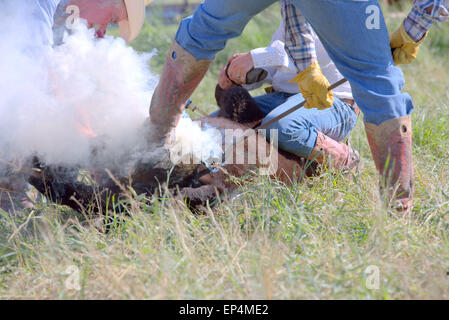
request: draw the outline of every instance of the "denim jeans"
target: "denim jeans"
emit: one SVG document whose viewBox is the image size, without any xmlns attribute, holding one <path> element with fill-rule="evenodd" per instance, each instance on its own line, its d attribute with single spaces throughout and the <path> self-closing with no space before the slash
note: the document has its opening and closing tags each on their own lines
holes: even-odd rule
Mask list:
<svg viewBox="0 0 449 320">
<path fill-rule="evenodd" d="M 356 114 L 350 106 L 345 102 L 335 97 L 333 106 L 325 110 L 311 109 L 300 108 L 286 117 L 281 119 L 267 128 L 267 139 L 270 139 L 270 130 L 273 129 L 277 130 L 278 136 L 278 144 L 279 148 L 302 157 L 307 158 L 311 153 L 316 145 L 317 135 L 317 130 L 335 140 L 340 141 L 347 137 L 356 124 L 357 120 Z M 274 93 L 255 97 L 261 111 L 266 115 L 262 123 L 267 122 L 282 113 L 288 110 L 302 100 L 302 96 L 299 94 L 295 96 L 296 100 L 293 104 L 284 103 L 293 95 L 288 93 L 276 92 Z"/>
<path fill-rule="evenodd" d="M 344 77 L 348 79 L 351 84 L 355 101 L 363 112 L 365 121 L 378 125 L 385 121 L 411 114 L 413 110 L 413 103 L 411 97 L 406 93 L 401 92 L 404 85 L 404 80 L 402 71 L 394 65 L 389 42 L 389 34 L 379 4 L 377 0 L 290 0 L 299 9 L 310 23 L 319 37 L 330 57 Z M 228 39 L 239 36 L 250 19 L 277 0 L 204 0 L 192 17 L 185 18 L 181 23 L 176 36 L 176 41 L 197 59 L 214 59 L 216 53 L 224 48 Z"/>
</svg>

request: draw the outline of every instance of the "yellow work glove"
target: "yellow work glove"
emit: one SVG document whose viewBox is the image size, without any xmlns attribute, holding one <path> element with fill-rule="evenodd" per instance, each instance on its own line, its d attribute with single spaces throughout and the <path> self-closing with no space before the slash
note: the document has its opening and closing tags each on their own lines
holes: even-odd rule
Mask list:
<svg viewBox="0 0 449 320">
<path fill-rule="evenodd" d="M 305 70 L 290 81 L 291 82 L 297 83 L 300 91 L 306 101 L 306 103 L 304 107 L 308 109 L 315 108 L 322 110 L 329 108 L 333 105 L 333 100 L 334 98 L 332 92 L 328 90 L 330 85 L 327 79 L 322 73 L 321 69 L 317 61 L 315 61 Z"/>
<path fill-rule="evenodd" d="M 392 49 L 392 52 L 395 65 L 404 64 L 409 64 L 416 59 L 419 49 L 419 45 L 423 42 L 427 35 L 427 32 L 420 41 L 416 42 L 408 35 L 404 28 L 404 24 L 401 24 L 401 27 L 390 35 L 390 45 Z"/>
</svg>

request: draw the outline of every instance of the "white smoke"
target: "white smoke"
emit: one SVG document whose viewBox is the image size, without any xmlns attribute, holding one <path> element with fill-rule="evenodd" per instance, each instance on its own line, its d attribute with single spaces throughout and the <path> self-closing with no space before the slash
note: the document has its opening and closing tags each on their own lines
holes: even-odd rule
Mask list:
<svg viewBox="0 0 449 320">
<path fill-rule="evenodd" d="M 36 155 L 47 165 L 89 167 L 92 153 L 92 146 L 100 142 L 105 167 L 117 165 L 117 159 L 136 158 L 135 152 L 140 152 L 143 147 L 142 126 L 147 117 L 153 91 L 157 83 L 157 76 L 151 73 L 148 64 L 151 54 L 138 54 L 120 38 L 107 37 L 100 40 L 94 38 L 94 30 L 88 30 L 84 24 L 80 24 L 71 36 L 66 36 L 62 45 L 53 48 L 47 47 L 38 48 L 30 47 L 26 28 L 20 27 L 30 21 L 18 21 L 19 17 L 0 13 L 0 161 L 0 173 L 8 167 L 5 163 L 24 162 Z M 214 151 L 222 141 L 218 139 L 204 139 L 204 149 L 212 148 Z M 198 127 L 184 118 L 180 123 L 184 129 L 188 126 Z M 205 135 L 199 130 L 190 130 L 190 134 Z M 10 28 L 12 22 L 18 28 Z M 130 165 L 122 163 L 123 167 Z"/>
<path fill-rule="evenodd" d="M 207 125 L 203 127 L 198 123 L 193 121 L 186 113 L 184 113 L 178 124 L 175 131 L 172 133 L 172 137 L 170 153 L 170 160 L 174 163 L 198 164 L 203 163 L 208 167 L 212 168 L 213 164 L 221 164 L 222 162 L 223 151 L 221 142 L 223 138 L 220 131 Z"/>
</svg>

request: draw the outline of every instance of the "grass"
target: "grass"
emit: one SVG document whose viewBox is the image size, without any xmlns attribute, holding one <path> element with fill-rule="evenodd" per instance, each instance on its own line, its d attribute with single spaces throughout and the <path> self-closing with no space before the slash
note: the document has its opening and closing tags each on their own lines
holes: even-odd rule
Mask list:
<svg viewBox="0 0 449 320">
<path fill-rule="evenodd" d="M 290 187 L 259 177 L 243 187 L 239 195 L 202 215 L 193 215 L 183 204 L 166 194 L 159 198 L 131 197 L 132 206 L 127 217 L 114 217 L 109 234 L 102 233 L 94 217 L 76 214 L 65 208 L 42 202 L 34 212 L 0 213 L 0 298 L 87 299 L 299 299 L 449 299 L 449 232 L 449 117 L 447 72 L 448 68 L 449 24 L 434 27 L 414 64 L 403 67 L 407 83 L 405 88 L 413 97 L 416 105 L 413 117 L 414 133 L 413 153 L 416 170 L 415 208 L 412 216 L 404 217 L 384 209 L 378 196 L 376 172 L 369 151 L 361 119 L 352 134 L 353 143 L 365 159 L 365 170 L 357 175 L 344 176 L 330 173 Z M 279 20 L 278 9 L 273 7 L 250 23 L 241 38 L 231 41 L 224 53 L 220 55 L 192 99 L 207 111 L 213 111 L 213 90 L 219 68 L 230 54 L 267 44 Z M 153 21 L 146 25 L 142 34 L 133 44 L 136 49 L 148 51 L 158 47 L 160 53 L 151 61 L 155 70 L 159 71 L 176 28 Z M 372 267 L 379 272 L 379 288 L 374 290 L 369 284 Z M 387 22 L 392 31 L 400 22 L 400 18 L 387 13 Z"/>
</svg>

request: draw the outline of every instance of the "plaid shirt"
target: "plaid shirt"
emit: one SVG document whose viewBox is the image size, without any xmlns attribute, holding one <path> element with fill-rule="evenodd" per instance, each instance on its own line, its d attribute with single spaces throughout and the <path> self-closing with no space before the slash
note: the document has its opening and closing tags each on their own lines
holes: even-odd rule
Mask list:
<svg viewBox="0 0 449 320">
<path fill-rule="evenodd" d="M 434 21 L 442 22 L 448 19 L 449 15 L 449 0 L 414 0 L 414 5 L 411 11 L 407 17 L 404 22 L 404 27 L 409 36 L 415 41 L 417 42 L 422 39 L 425 34 L 430 28 Z"/>
<path fill-rule="evenodd" d="M 313 62 L 317 60 L 315 45 L 314 33 L 310 25 L 300 11 L 288 0 L 281 0 L 281 12 L 285 28 L 285 49 L 297 68 L 298 73 L 303 71 Z"/>
</svg>

